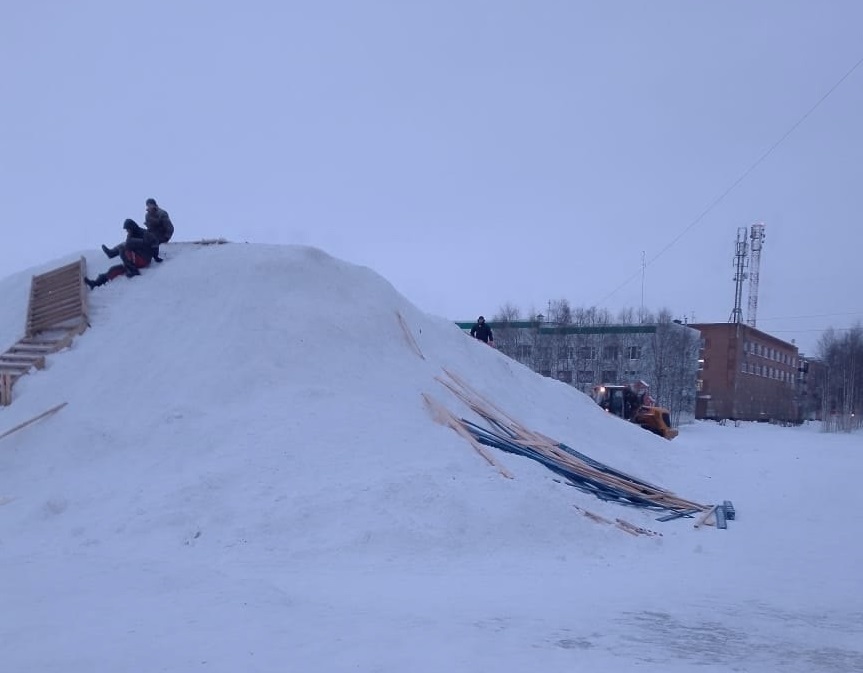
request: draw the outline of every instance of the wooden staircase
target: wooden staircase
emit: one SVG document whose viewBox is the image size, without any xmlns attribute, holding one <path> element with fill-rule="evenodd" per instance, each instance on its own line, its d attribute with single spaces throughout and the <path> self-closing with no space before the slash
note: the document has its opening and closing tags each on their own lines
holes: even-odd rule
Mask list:
<svg viewBox="0 0 863 673">
<path fill-rule="evenodd" d="M 70 345 L 75 337 L 83 332 L 89 325 L 86 288 L 82 280 L 86 274 L 86 262 L 83 257 L 78 261 L 33 277 L 31 282 L 25 336 L 0 356 L 0 405 L 10 405 L 12 400 L 12 386 L 20 377 L 34 369 L 44 369 L 46 356 Z"/>
</svg>

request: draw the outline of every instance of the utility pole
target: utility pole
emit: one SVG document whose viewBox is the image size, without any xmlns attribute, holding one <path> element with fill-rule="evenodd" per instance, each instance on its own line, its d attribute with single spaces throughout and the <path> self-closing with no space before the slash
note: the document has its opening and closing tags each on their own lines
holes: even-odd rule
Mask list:
<svg viewBox="0 0 863 673">
<path fill-rule="evenodd" d="M 748 325 L 756 328 L 760 262 L 761 252 L 765 235 L 764 231 L 765 227 L 764 222 L 756 222 L 750 226 L 750 248 L 751 256 L 749 268 L 749 292 L 747 318 Z"/>
<path fill-rule="evenodd" d="M 742 320 L 742 295 L 743 283 L 747 276 L 745 271 L 748 262 L 747 243 L 747 227 L 738 227 L 734 261 L 735 274 L 733 279 L 735 282 L 735 298 L 734 307 L 729 318 L 729 323 L 741 324 Z"/>
<path fill-rule="evenodd" d="M 646 270 L 645 253 L 643 250 L 641 254 L 642 260 L 642 269 L 641 292 L 641 305 L 639 321 L 640 323 L 644 323 L 644 295 L 645 273 Z"/>
</svg>

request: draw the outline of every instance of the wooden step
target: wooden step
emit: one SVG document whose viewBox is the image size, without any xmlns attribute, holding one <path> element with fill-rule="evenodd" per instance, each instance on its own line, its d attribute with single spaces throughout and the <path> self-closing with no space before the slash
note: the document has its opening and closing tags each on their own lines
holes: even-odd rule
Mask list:
<svg viewBox="0 0 863 673">
<path fill-rule="evenodd" d="M 22 363 L 5 361 L 0 357 L 0 373 L 9 373 L 19 375 L 28 372 L 33 367 L 32 363 Z"/>
<path fill-rule="evenodd" d="M 27 346 L 46 347 L 51 347 L 51 352 L 55 352 L 71 344 L 74 335 L 68 332 L 66 332 L 62 337 L 47 339 L 49 338 L 26 337 L 18 342 L 19 344 Z"/>
<path fill-rule="evenodd" d="M 5 363 L 12 363 L 29 364 L 36 367 L 38 369 L 43 369 L 45 365 L 45 356 L 40 354 L 26 354 L 5 352 L 7 353 L 0 355 L 0 364 Z"/>
<path fill-rule="evenodd" d="M 21 344 L 19 343 L 9 348 L 7 352 L 10 354 L 37 354 L 41 355 L 53 353 L 59 350 L 55 344 Z"/>
</svg>

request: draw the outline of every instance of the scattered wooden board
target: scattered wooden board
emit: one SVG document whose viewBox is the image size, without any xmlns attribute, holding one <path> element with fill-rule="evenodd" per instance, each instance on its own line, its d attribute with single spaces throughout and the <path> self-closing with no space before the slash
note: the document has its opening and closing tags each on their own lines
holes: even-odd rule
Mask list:
<svg viewBox="0 0 863 673">
<path fill-rule="evenodd" d="M 409 345 L 412 349 L 421 359 L 426 360 L 410 329 L 400 311 L 396 311 L 397 317 L 406 339 Z"/>
<path fill-rule="evenodd" d="M 17 425 L 1 434 L 0 435 L 0 440 L 23 428 L 45 417 L 55 413 L 67 405 L 67 401 L 60 404 L 24 422 Z"/>
</svg>

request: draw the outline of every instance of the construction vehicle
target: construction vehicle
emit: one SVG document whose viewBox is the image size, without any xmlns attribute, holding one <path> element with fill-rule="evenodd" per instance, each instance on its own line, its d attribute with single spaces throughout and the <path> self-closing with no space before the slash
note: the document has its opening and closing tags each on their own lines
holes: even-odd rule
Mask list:
<svg viewBox="0 0 863 673">
<path fill-rule="evenodd" d="M 625 385 L 598 385 L 593 388 L 592 398 L 606 411 L 638 425 L 660 436 L 670 440 L 678 436 L 678 430 L 671 426 L 670 414 L 667 409 L 657 406 L 649 393 L 649 386 L 643 380 Z"/>
</svg>

